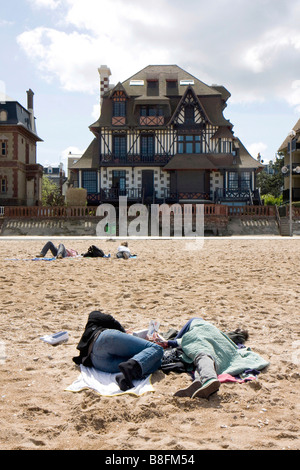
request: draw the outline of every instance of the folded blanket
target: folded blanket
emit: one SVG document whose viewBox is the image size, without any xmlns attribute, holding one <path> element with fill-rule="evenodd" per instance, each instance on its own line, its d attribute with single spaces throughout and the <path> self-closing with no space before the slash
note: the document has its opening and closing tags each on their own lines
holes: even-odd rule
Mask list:
<svg viewBox="0 0 300 470">
<path fill-rule="evenodd" d="M 233 376 L 237 376 L 245 371 L 250 369 L 261 370 L 269 365 L 269 363 L 249 348 L 245 348 L 239 349 L 237 345 L 225 334 L 211 324 L 201 319 L 193 320 L 189 331 L 183 335 L 181 346 L 183 351 L 183 360 L 188 363 L 192 363 L 199 353 L 203 352 L 213 357 L 216 365 L 217 374 L 228 374 Z"/>
<path fill-rule="evenodd" d="M 135 387 L 125 392 L 121 391 L 115 379 L 117 374 L 113 374 L 102 372 L 94 368 L 90 368 L 80 365 L 81 372 L 77 380 L 74 381 L 70 386 L 66 388 L 66 391 L 77 392 L 89 388 L 94 390 L 104 396 L 115 396 L 127 393 L 139 396 L 147 392 L 154 392 L 154 389 L 151 383 L 151 376 L 146 377 L 144 380 L 137 381 L 133 381 L 134 386 Z"/>
</svg>

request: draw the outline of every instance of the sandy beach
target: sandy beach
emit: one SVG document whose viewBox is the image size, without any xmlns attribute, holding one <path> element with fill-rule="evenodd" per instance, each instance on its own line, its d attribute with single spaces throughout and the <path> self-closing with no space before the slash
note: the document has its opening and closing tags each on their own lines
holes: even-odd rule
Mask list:
<svg viewBox="0 0 300 470">
<path fill-rule="evenodd" d="M 65 245 L 84 253 L 92 242 L 113 256 L 109 259 L 67 259 L 51 261 L 31 261 L 47 240 L 0 240 L 0 275 L 1 297 L 0 334 L 0 450 L 66 450 L 70 449 L 125 450 L 254 450 L 300 450 L 299 416 L 300 342 L 299 312 L 300 286 L 299 277 L 300 255 L 300 239 L 208 239 L 196 250 L 186 240 L 131 240 L 129 244 L 137 259 L 117 260 L 114 256 L 119 242 L 111 240 L 67 240 Z M 246 345 L 270 362 L 270 366 L 262 371 L 256 380 L 244 384 L 232 383 L 222 384 L 220 391 L 208 400 L 172 397 L 175 391 L 191 381 L 187 374 L 157 372 L 151 377 L 155 391 L 138 397 L 127 394 L 115 397 L 104 397 L 91 390 L 74 393 L 65 390 L 80 374 L 72 359 L 77 353 L 76 347 L 85 327 L 88 315 L 93 309 L 114 315 L 126 328 L 137 329 L 147 328 L 150 320 L 159 320 L 161 333 L 173 328 L 179 329 L 192 317 L 201 316 L 225 332 L 240 327 L 247 328 L 250 335 Z M 69 342 L 54 347 L 40 340 L 41 336 L 62 331 L 69 331 Z"/>
</svg>

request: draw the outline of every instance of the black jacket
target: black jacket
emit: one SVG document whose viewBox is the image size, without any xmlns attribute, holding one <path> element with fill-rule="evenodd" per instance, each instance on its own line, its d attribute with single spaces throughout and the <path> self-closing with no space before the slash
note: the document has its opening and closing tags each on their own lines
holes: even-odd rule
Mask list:
<svg viewBox="0 0 300 470">
<path fill-rule="evenodd" d="M 98 336 L 103 330 L 108 329 L 114 329 L 125 333 L 125 330 L 121 324 L 110 315 L 105 314 L 99 311 L 94 311 L 89 314 L 88 321 L 85 328 L 84 332 L 78 344 L 77 348 L 80 352 L 79 356 L 72 359 L 77 365 L 82 364 L 87 367 L 93 367 L 90 359 L 90 354 L 92 347 L 94 338 Z"/>
</svg>

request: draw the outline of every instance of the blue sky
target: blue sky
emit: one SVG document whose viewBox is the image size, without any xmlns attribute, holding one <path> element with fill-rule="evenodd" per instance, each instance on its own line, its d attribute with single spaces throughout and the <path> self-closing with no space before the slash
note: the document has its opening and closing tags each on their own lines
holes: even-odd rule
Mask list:
<svg viewBox="0 0 300 470">
<path fill-rule="evenodd" d="M 185 2 L 177 0 L 78 0 L 12 0 L 0 4 L 0 91 L 26 106 L 26 90 L 33 89 L 38 134 L 45 141 L 38 144 L 38 162 L 44 165 L 63 163 L 70 149 L 73 153 L 84 151 L 94 137 L 87 127 L 99 117 L 99 82 L 98 67 L 106 63 L 112 71 L 111 83 L 115 84 L 128 78 L 149 64 L 176 64 L 209 85 L 223 84 L 232 94 L 224 114 L 234 125 L 234 131 L 254 157 L 260 152 L 265 162 L 274 159 L 277 149 L 300 117 L 300 0 L 234 0 L 230 2 L 223 0 L 189 0 Z"/>
</svg>

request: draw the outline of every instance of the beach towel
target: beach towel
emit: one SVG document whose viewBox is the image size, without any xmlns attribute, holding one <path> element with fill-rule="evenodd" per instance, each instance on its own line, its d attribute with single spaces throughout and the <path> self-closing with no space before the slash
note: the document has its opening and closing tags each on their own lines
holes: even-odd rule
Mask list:
<svg viewBox="0 0 300 470">
<path fill-rule="evenodd" d="M 94 368 L 90 368 L 80 365 L 81 372 L 78 378 L 70 386 L 66 388 L 66 391 L 79 392 L 85 389 L 93 389 L 101 395 L 104 396 L 114 396 L 126 394 L 132 394 L 138 396 L 142 395 L 147 392 L 154 392 L 154 389 L 151 383 L 151 376 L 147 376 L 144 380 L 134 381 L 133 380 L 134 388 L 124 392 L 120 390 L 115 378 L 117 374 L 113 374 L 102 372 Z"/>
<path fill-rule="evenodd" d="M 190 330 L 183 335 L 181 346 L 183 353 L 182 357 L 184 361 L 191 364 L 199 353 L 203 352 L 213 357 L 215 361 L 217 374 L 228 374 L 235 377 L 247 370 L 262 370 L 270 364 L 256 353 L 249 348 L 244 348 L 240 349 L 227 335 L 223 333 L 216 327 L 202 319 L 193 320 Z"/>
<path fill-rule="evenodd" d="M 57 259 L 56 257 L 36 257 L 32 258 L 5 258 L 5 261 L 53 261 Z M 80 255 L 77 256 L 65 257 L 64 256 L 63 260 L 71 260 L 88 259 Z M 104 257 L 100 259 L 108 259 L 112 258 L 110 254 L 107 255 L 104 255 Z M 90 259 L 96 259 L 94 258 L 87 258 Z M 63 261 L 62 260 L 58 260 L 61 261 Z M 98 259 L 100 258 L 95 258 Z"/>
</svg>

